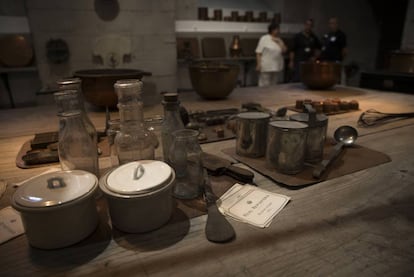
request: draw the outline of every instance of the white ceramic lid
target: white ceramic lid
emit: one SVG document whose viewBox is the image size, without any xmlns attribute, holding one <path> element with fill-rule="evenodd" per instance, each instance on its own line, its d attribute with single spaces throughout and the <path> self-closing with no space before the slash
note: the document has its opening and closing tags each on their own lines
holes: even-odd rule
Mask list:
<svg viewBox="0 0 414 277">
<path fill-rule="evenodd" d="M 251 120 L 260 119 L 265 119 L 270 118 L 270 114 L 262 112 L 246 112 L 238 114 L 238 117 L 242 119 L 253 119 Z"/>
<path fill-rule="evenodd" d="M 131 162 L 121 166 L 114 170 L 109 174 L 107 176 L 105 184 L 107 189 L 113 192 L 121 194 L 141 194 L 156 190 L 169 183 L 172 175 L 172 170 L 170 166 L 164 162 L 152 160 L 140 160 L 142 161 Z"/>
<path fill-rule="evenodd" d="M 273 121 L 269 123 L 269 125 L 280 128 L 287 129 L 298 129 L 307 128 L 308 126 L 307 124 L 296 121 L 280 120 L 282 121 Z"/>
<path fill-rule="evenodd" d="M 87 194 L 96 188 L 98 181 L 95 175 L 85 171 L 77 170 L 70 171 L 60 171 L 44 174 L 31 179 L 24 183 L 18 188 L 13 197 L 15 202 L 20 205 L 26 207 L 31 207 L 35 208 L 40 207 L 47 207 L 61 205 L 79 198 Z"/>
</svg>

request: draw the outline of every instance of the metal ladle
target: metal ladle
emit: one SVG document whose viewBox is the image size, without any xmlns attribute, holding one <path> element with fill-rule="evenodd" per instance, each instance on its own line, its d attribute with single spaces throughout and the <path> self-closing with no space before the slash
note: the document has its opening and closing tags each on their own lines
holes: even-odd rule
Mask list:
<svg viewBox="0 0 414 277">
<path fill-rule="evenodd" d="M 345 146 L 349 146 L 353 145 L 358 136 L 358 133 L 356 129 L 350 126 L 341 126 L 335 130 L 334 135 L 335 139 L 338 143 L 330 153 L 327 159 L 323 160 L 313 171 L 313 178 L 320 178 L 326 170 L 329 165 L 337 158 L 342 151 Z"/>
</svg>

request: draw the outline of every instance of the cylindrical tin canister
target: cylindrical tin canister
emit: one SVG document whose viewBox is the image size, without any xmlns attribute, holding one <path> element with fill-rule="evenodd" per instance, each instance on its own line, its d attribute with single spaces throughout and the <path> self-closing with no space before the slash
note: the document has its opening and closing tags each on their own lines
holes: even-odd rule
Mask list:
<svg viewBox="0 0 414 277">
<path fill-rule="evenodd" d="M 269 125 L 267 144 L 266 158 L 268 165 L 275 168 L 280 172 L 286 174 L 296 174 L 302 171 L 304 167 L 304 162 L 308 125 L 304 123 L 293 121 L 272 121 Z"/>
<path fill-rule="evenodd" d="M 213 20 L 218 21 L 222 21 L 223 18 L 222 11 L 221 9 L 215 9 L 214 11 L 214 15 Z"/>
<path fill-rule="evenodd" d="M 206 7 L 199 7 L 198 10 L 198 19 L 201 20 L 208 20 L 208 8 Z"/>
<path fill-rule="evenodd" d="M 304 123 L 308 125 L 308 132 L 306 149 L 305 154 L 305 161 L 312 163 L 318 162 L 323 159 L 323 153 L 327 130 L 328 118 L 325 114 L 305 113 L 294 114 L 289 118 L 294 121 L 298 121 Z"/>
<path fill-rule="evenodd" d="M 238 155 L 257 158 L 265 155 L 266 147 L 267 129 L 270 116 L 268 113 L 258 112 L 246 112 L 244 113 L 240 113 L 237 118 L 236 143 L 236 151 Z"/>
</svg>

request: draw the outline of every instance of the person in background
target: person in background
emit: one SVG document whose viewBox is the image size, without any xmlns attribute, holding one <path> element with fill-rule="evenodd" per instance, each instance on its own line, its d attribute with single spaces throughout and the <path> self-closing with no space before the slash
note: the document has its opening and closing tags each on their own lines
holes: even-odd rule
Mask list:
<svg viewBox="0 0 414 277">
<path fill-rule="evenodd" d="M 339 29 L 338 19 L 335 17 L 331 17 L 328 21 L 328 29 L 329 29 L 328 33 L 324 34 L 322 38 L 322 50 L 320 59 L 323 61 L 337 62 L 342 63 L 347 53 L 347 41 L 345 33 Z M 344 85 L 346 84 L 346 80 L 345 73 L 343 66 L 342 65 L 341 76 L 341 84 Z"/>
<path fill-rule="evenodd" d="M 256 60 L 257 62 L 256 69 L 259 73 L 259 79 L 258 83 L 259 87 L 263 87 L 273 85 L 279 83 L 283 75 L 284 63 L 283 53 L 287 51 L 285 44 L 279 36 L 279 24 L 272 22 L 268 27 L 268 34 L 264 35 L 260 38 L 259 42 L 255 51 L 256 53 Z"/>
<path fill-rule="evenodd" d="M 300 63 L 308 61 L 315 61 L 319 57 L 321 46 L 320 42 L 316 35 L 312 31 L 314 23 L 312 19 L 307 19 L 304 24 L 304 30 L 296 34 L 294 38 L 292 48 L 289 54 L 289 67 L 293 72 L 293 76 L 292 81 L 296 82 L 300 81 Z"/>
<path fill-rule="evenodd" d="M 347 41 L 345 33 L 339 29 L 338 20 L 336 17 L 331 17 L 328 22 L 329 32 L 323 35 L 322 40 L 322 45 L 321 60 L 326 61 L 338 62 L 342 62 L 346 56 L 347 50 Z"/>
</svg>

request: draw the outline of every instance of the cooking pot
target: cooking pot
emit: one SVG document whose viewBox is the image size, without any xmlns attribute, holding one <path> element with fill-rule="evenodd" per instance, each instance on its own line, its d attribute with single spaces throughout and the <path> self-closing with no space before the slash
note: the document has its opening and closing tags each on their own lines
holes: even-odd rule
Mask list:
<svg viewBox="0 0 414 277">
<path fill-rule="evenodd" d="M 137 79 L 141 80 L 143 76 L 150 76 L 151 73 L 133 69 L 92 69 L 90 70 L 82 70 L 74 72 L 74 76 L 81 78 L 82 82 L 82 89 L 85 100 L 90 103 L 96 106 L 101 107 L 116 107 L 117 101 L 118 99 L 113 87 L 116 81 L 123 79 Z"/>
<path fill-rule="evenodd" d="M 29 243 L 35 247 L 45 249 L 52 249 L 64 247 L 77 243 L 91 234 L 97 226 L 98 222 L 98 217 L 95 200 L 95 193 L 98 187 L 98 181 L 95 175 L 85 171 L 77 170 L 70 171 L 61 171 L 44 174 L 31 179 L 20 186 L 13 195 L 11 203 L 13 207 L 21 213 L 22 220 Z"/>
<path fill-rule="evenodd" d="M 117 228 L 122 231 L 130 233 L 138 233 L 147 232 L 158 228 L 167 223 L 171 216 L 173 210 L 172 189 L 175 178 L 174 170 L 164 162 L 151 160 L 143 160 L 125 164 L 105 174 L 100 180 L 99 185 L 107 200 L 112 223 Z"/>
<path fill-rule="evenodd" d="M 239 66 L 235 64 L 211 63 L 200 63 L 189 66 L 189 70 L 191 82 L 193 87 L 198 94 L 202 97 L 206 99 L 223 99 L 227 97 L 233 90 L 236 86 L 239 72 Z"/>
<path fill-rule="evenodd" d="M 314 62 L 302 62 L 300 65 L 300 72 L 301 80 L 304 85 L 310 89 L 329 89 L 340 81 L 341 75 L 341 67 L 340 63 L 323 61 L 323 62 L 318 61 Z"/>
</svg>

